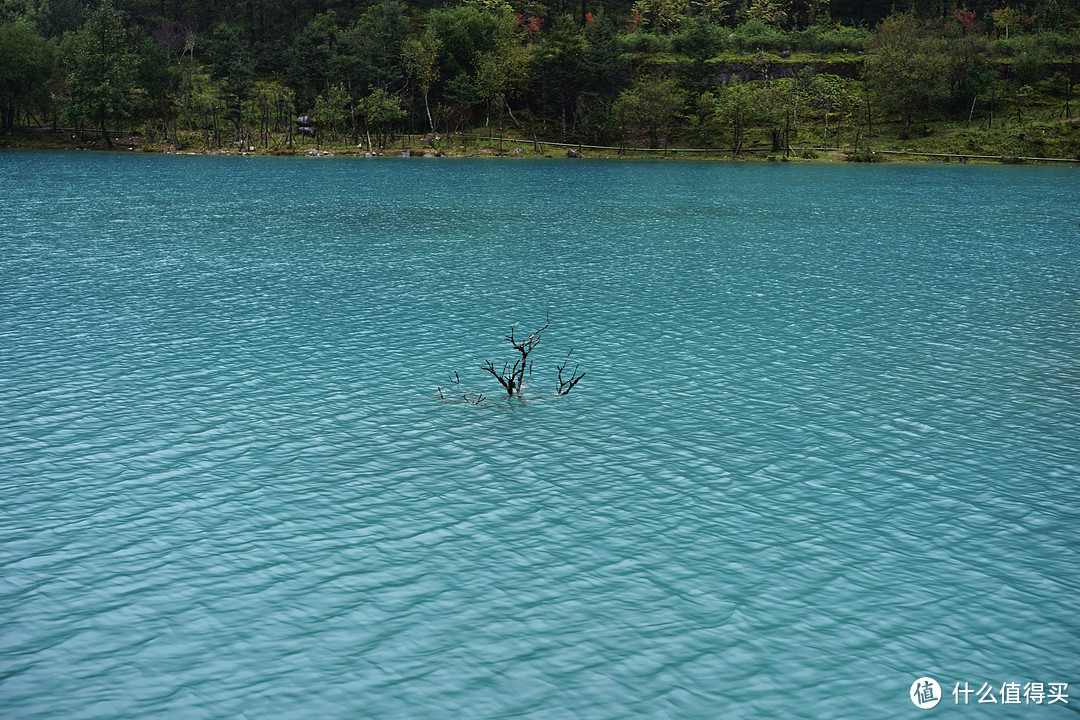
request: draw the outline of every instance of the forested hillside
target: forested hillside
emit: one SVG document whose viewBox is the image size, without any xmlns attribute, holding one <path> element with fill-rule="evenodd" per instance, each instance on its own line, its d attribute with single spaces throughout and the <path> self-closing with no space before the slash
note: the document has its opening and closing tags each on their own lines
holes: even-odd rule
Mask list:
<svg viewBox="0 0 1080 720">
<path fill-rule="evenodd" d="M 962 7 L 935 0 L 914 0 L 908 5 L 880 0 L 642 0 L 636 2 L 485 0 L 440 4 L 432 0 L 357 2 L 334 0 L 4 0 L 0 6 L 0 110 L 5 134 L 28 128 L 62 128 L 79 141 L 113 145 L 117 137 L 138 136 L 145 147 L 285 149 L 301 142 L 377 149 L 403 134 L 428 135 L 435 144 L 468 130 L 511 135 L 529 143 L 557 142 L 630 148 L 681 146 L 739 152 L 751 146 L 786 152 L 794 147 L 844 147 L 857 154 L 869 138 L 886 136 L 898 143 L 947 131 L 951 150 L 997 152 L 985 133 L 1005 130 L 1031 154 L 1076 153 L 1074 85 L 1080 77 L 1080 0 L 976 1 Z"/>
</svg>

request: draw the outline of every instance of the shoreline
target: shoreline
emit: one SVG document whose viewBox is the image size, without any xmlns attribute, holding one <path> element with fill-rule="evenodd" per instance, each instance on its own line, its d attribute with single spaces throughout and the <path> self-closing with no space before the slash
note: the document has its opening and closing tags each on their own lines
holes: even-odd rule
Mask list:
<svg viewBox="0 0 1080 720">
<path fill-rule="evenodd" d="M 419 135 L 405 136 L 392 145 L 370 150 L 360 146 L 292 141 L 292 147 L 283 147 L 290 140 L 285 136 L 276 136 L 273 148 L 235 143 L 228 147 L 185 147 L 172 144 L 144 143 L 140 135 L 117 136 L 111 149 L 101 139 L 89 138 L 80 143 L 70 129 L 21 128 L 0 139 L 0 149 L 110 152 L 172 155 L 278 157 L 426 158 L 577 159 L 690 161 L 695 162 L 780 162 L 797 164 L 851 162 L 855 163 L 958 164 L 1006 164 L 1080 165 L 1080 157 L 1070 158 L 987 152 L 935 152 L 930 148 L 871 147 L 857 151 L 850 147 L 790 147 L 788 153 L 764 147 L 745 148 L 734 156 L 729 148 L 694 148 L 684 147 L 650 148 L 599 146 L 508 137 L 466 136 L 466 148 L 448 139 L 439 143 L 423 142 L 431 136 Z M 880 138 L 878 144 L 888 144 L 888 139 Z"/>
</svg>

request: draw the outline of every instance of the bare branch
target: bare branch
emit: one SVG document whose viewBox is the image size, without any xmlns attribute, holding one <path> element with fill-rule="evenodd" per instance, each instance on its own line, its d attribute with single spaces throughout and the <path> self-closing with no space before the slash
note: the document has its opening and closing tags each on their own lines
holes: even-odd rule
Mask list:
<svg viewBox="0 0 1080 720">
<path fill-rule="evenodd" d="M 571 378 L 567 381 L 562 380 L 562 373 L 568 363 L 570 355 L 574 349 L 571 348 L 566 357 L 563 364 L 557 367 L 558 374 L 557 379 L 557 394 L 561 396 L 569 393 L 578 382 L 584 377 L 585 373 L 583 371 L 580 375 L 576 375 L 579 365 L 576 364 L 574 369 L 571 374 Z"/>
<path fill-rule="evenodd" d="M 499 371 L 493 361 L 487 360 L 477 366 L 488 372 L 497 380 L 506 392 L 508 397 L 522 397 L 524 388 L 532 379 L 534 364 L 529 355 L 540 343 L 543 334 L 550 325 L 550 314 L 545 315 L 545 324 L 523 338 L 516 331 L 516 326 L 511 325 L 509 334 L 505 336 L 518 355 L 513 361 L 507 360 Z M 557 395 L 568 394 L 584 376 L 584 372 L 579 373 L 579 366 L 575 365 L 569 379 L 564 380 L 561 375 L 567 368 L 572 347 L 562 364 L 558 366 Z M 485 396 L 462 385 L 459 375 L 456 371 L 451 379 L 451 383 L 461 394 L 461 399 L 472 404 L 479 405 L 485 402 Z M 445 401 L 458 402 L 443 393 L 443 388 L 439 387 L 439 398 Z"/>
<path fill-rule="evenodd" d="M 453 403 L 464 402 L 469 404 L 478 405 L 483 404 L 485 399 L 483 394 L 479 393 L 463 384 L 458 373 L 454 372 L 449 378 L 449 382 L 453 387 L 452 391 L 444 392 L 444 388 L 438 385 L 438 399 L 446 403 Z"/>
<path fill-rule="evenodd" d="M 479 365 L 480 368 L 486 370 L 492 374 L 507 391 L 511 395 L 513 394 L 512 381 L 512 377 L 508 378 L 505 363 L 501 373 L 496 370 L 492 361 L 486 361 L 487 364 Z"/>
</svg>

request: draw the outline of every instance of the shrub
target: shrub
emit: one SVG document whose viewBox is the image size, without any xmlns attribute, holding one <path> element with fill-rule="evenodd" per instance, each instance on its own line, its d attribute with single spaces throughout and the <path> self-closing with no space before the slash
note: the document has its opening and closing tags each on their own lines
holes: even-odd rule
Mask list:
<svg viewBox="0 0 1080 720">
<path fill-rule="evenodd" d="M 1046 55 L 1052 57 L 1066 58 L 1073 57 L 1080 53 L 1080 32 L 1065 34 L 1057 32 L 1044 32 L 1040 34 L 1016 34 L 1007 39 L 1000 38 L 990 43 L 989 48 L 993 54 L 1004 57 L 1022 57 L 1026 55 Z"/>
<path fill-rule="evenodd" d="M 671 51 L 671 38 L 647 32 L 639 31 L 621 37 L 625 52 L 632 53 L 642 53 L 646 54 L 667 53 Z"/>
<path fill-rule="evenodd" d="M 805 51 L 826 53 L 862 51 L 866 48 L 872 36 L 872 32 L 864 27 L 841 26 L 832 27 L 818 24 L 808 27 L 799 33 L 797 39 L 799 47 Z"/>
<path fill-rule="evenodd" d="M 1011 64 L 1012 78 L 1020 85 L 1034 85 L 1045 78 L 1047 71 L 1046 59 L 1042 52 L 1037 51 L 1032 53 L 1024 52 L 1014 58 Z"/>
<path fill-rule="evenodd" d="M 850 151 L 845 153 L 845 160 L 849 162 L 874 163 L 887 162 L 888 158 L 886 155 L 864 150 L 858 151 Z"/>
<path fill-rule="evenodd" d="M 706 60 L 716 55 L 724 45 L 724 31 L 719 27 L 711 23 L 698 19 L 692 19 L 684 25 L 682 32 L 675 36 L 672 43 L 674 51 L 701 60 Z"/>
<path fill-rule="evenodd" d="M 759 20 L 753 19 L 740 24 L 729 37 L 729 42 L 733 43 L 738 49 L 745 51 L 765 50 L 770 51 L 777 51 L 788 49 L 794 45 L 790 36 L 782 31 L 770 26 Z"/>
</svg>

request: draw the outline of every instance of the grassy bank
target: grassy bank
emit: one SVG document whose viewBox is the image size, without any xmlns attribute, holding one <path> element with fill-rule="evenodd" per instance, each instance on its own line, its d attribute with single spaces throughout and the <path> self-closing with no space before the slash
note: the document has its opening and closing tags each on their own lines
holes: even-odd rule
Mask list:
<svg viewBox="0 0 1080 720">
<path fill-rule="evenodd" d="M 510 157 L 657 158 L 756 161 L 831 162 L 862 161 L 885 162 L 1063 162 L 1080 164 L 1080 117 L 1069 120 L 998 121 L 992 130 L 954 123 L 922 124 L 908 128 L 899 123 L 878 123 L 868 138 L 864 127 L 833 126 L 826 135 L 823 127 L 810 125 L 798 128 L 787 148 L 774 149 L 766 129 L 752 131 L 736 155 L 729 146 L 681 143 L 652 148 L 627 144 L 600 146 L 557 142 L 507 133 L 504 137 L 481 129 L 462 135 L 441 136 L 405 135 L 372 149 L 354 139 L 330 142 L 297 136 L 273 135 L 260 142 L 216 144 L 204 134 L 180 133 L 179 142 L 148 138 L 139 133 L 113 135 L 114 150 L 122 152 L 303 156 L 396 156 L 407 153 L 410 157 Z M 99 135 L 87 133 L 81 139 L 71 131 L 38 128 L 18 130 L 0 138 L 0 148 L 75 150 L 104 150 L 108 147 Z"/>
</svg>

